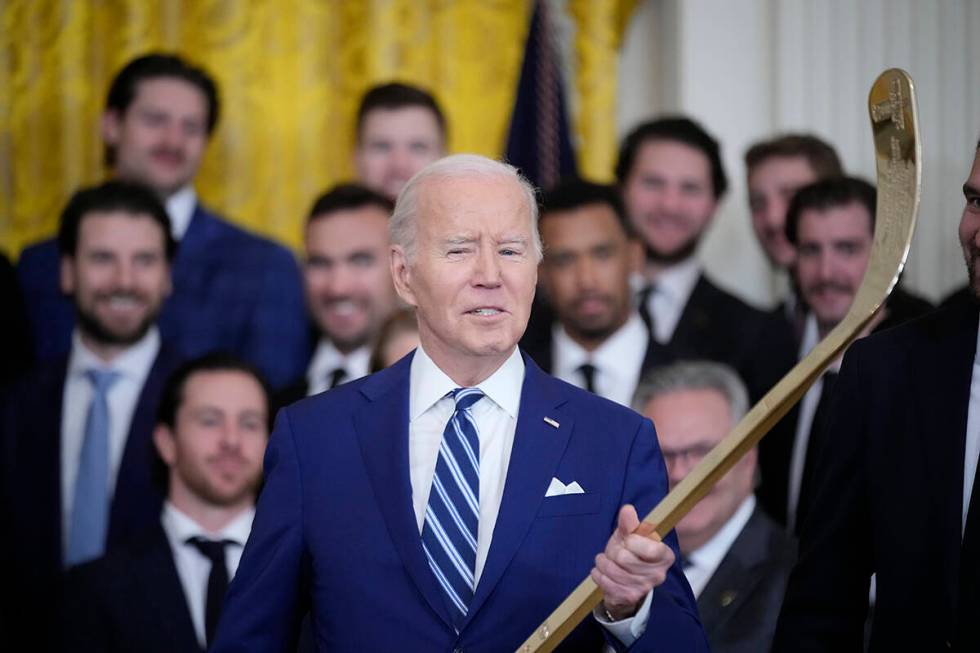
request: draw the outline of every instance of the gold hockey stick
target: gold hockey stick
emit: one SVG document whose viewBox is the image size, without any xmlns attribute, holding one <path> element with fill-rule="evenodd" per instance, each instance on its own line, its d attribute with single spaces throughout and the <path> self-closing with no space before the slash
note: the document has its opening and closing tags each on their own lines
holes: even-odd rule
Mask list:
<svg viewBox="0 0 980 653">
<path fill-rule="evenodd" d="M 772 427 L 804 394 L 822 372 L 866 326 L 893 289 L 905 264 L 915 226 L 921 192 L 921 148 L 913 82 L 907 73 L 899 69 L 888 69 L 873 83 L 868 100 L 877 164 L 877 206 L 873 250 L 863 281 L 848 314 L 819 344 L 764 396 L 727 436 L 647 515 L 636 531 L 654 539 L 662 539 L 677 523 Z M 602 593 L 588 576 L 547 618 L 519 648 L 517 653 L 552 652 L 560 643 L 601 601 Z"/>
</svg>

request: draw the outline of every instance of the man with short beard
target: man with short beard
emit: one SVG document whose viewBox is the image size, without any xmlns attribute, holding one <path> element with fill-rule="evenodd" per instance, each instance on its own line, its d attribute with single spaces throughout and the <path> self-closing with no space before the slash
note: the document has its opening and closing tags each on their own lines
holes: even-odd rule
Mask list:
<svg viewBox="0 0 980 653">
<path fill-rule="evenodd" d="M 307 219 L 304 240 L 305 253 L 304 281 L 307 306 L 316 330 L 316 344 L 303 377 L 295 381 L 276 397 L 276 407 L 282 406 L 369 374 L 372 348 L 382 325 L 398 304 L 388 267 L 388 220 L 394 205 L 385 197 L 357 184 L 341 184 L 324 193 L 314 202 Z"/>
<path fill-rule="evenodd" d="M 799 561 L 791 574 L 774 641 L 773 652 L 813 653 L 862 650 L 871 576 L 876 574 L 876 604 L 871 620 L 869 651 L 980 651 L 980 486 L 976 480 L 980 445 L 980 373 L 977 304 L 958 303 L 853 343 L 846 352 L 828 418 L 827 438 L 818 457 L 813 482 L 813 500 L 809 518 L 802 523 Z M 965 201 L 958 232 L 975 297 L 980 293 L 980 143 L 963 189 Z"/>
<path fill-rule="evenodd" d="M 545 253 L 539 272 L 542 286 L 559 319 L 552 327 L 550 342 L 528 351 L 542 369 L 567 382 L 628 406 L 642 373 L 667 361 L 669 357 L 664 347 L 652 339 L 632 301 L 629 276 L 642 259 L 643 250 L 626 216 L 616 188 L 575 179 L 563 181 L 541 198 L 539 226 Z"/>
<path fill-rule="evenodd" d="M 152 190 L 119 180 L 76 192 L 63 212 L 58 238 L 61 288 L 73 301 L 76 317 L 70 353 L 59 360 L 41 364 L 4 399 L 1 513 L 8 534 L 3 544 L 12 589 L 3 594 L 17 599 L 6 608 L 16 643 L 19 634 L 27 635 L 31 650 L 46 650 L 47 619 L 57 612 L 62 570 L 102 555 L 146 527 L 159 515 L 161 496 L 152 484 L 147 464 L 156 403 L 164 380 L 176 364 L 176 356 L 162 341 L 155 321 L 171 288 L 170 266 L 175 250 L 168 215 Z"/>
<path fill-rule="evenodd" d="M 751 400 L 756 401 L 770 389 L 792 365 L 794 344 L 791 330 L 786 323 L 751 307 L 707 280 L 694 251 L 713 218 L 727 186 L 718 143 L 700 125 L 685 117 L 665 117 L 639 125 L 622 142 L 616 172 L 627 215 L 644 243 L 646 255 L 639 282 L 638 308 L 654 339 L 681 359 L 706 359 L 727 363 L 736 369 L 748 386 Z"/>
<path fill-rule="evenodd" d="M 153 438 L 155 443 L 154 476 L 167 496 L 159 523 L 108 556 L 73 569 L 69 574 L 65 615 L 65 651 L 100 653 L 138 651 L 145 653 L 203 652 L 212 640 L 228 582 L 234 575 L 253 520 L 269 426 L 269 400 L 264 381 L 254 368 L 234 357 L 213 353 L 183 365 L 169 378 L 162 394 Z"/>
</svg>

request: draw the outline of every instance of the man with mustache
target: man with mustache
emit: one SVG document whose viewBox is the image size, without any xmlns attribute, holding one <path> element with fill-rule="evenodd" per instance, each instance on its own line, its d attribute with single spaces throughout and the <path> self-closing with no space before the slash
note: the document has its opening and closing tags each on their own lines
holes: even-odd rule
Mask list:
<svg viewBox="0 0 980 653">
<path fill-rule="evenodd" d="M 866 271 L 873 241 L 877 191 L 869 183 L 853 176 L 821 181 L 801 188 L 788 206 L 785 237 L 797 250 L 795 280 L 807 309 L 799 358 L 803 357 L 846 316 Z M 811 504 L 813 466 L 826 433 L 826 413 L 833 394 L 840 363 L 838 358 L 808 391 L 800 403 L 783 421 L 785 428 L 777 429 L 763 441 L 761 464 L 763 483 L 759 493 L 768 509 L 797 534 Z M 928 302 L 897 287 L 884 307 L 866 329 L 865 334 L 886 329 L 931 310 Z"/>
<path fill-rule="evenodd" d="M 971 143 L 973 165 L 962 188 L 965 203 L 958 231 L 975 301 L 947 306 L 895 328 L 859 340 L 847 348 L 829 415 L 826 442 L 817 461 L 810 517 L 802 523 L 799 561 L 791 574 L 772 651 L 802 653 L 863 650 L 870 578 L 876 574 L 876 600 L 870 628 L 869 651 L 980 651 L 980 487 L 977 476 L 980 435 L 980 362 L 978 358 L 978 297 L 980 293 L 980 144 Z"/>
<path fill-rule="evenodd" d="M 161 397 L 154 434 L 154 477 L 166 496 L 161 517 L 150 529 L 102 559 L 76 567 L 69 573 L 66 604 L 65 650 L 79 653 L 204 651 L 213 638 L 227 585 L 235 572 L 251 527 L 269 426 L 269 399 L 263 379 L 253 367 L 227 354 L 210 354 L 182 365 L 168 380 Z"/>
<path fill-rule="evenodd" d="M 665 117 L 641 124 L 626 136 L 621 146 L 616 173 L 628 217 L 644 243 L 646 257 L 638 280 L 642 289 L 637 298 L 639 311 L 655 340 L 668 348 L 677 358 L 714 360 L 729 364 L 739 372 L 748 387 L 751 401 L 759 400 L 792 365 L 794 345 L 788 324 L 750 306 L 708 281 L 694 251 L 712 220 L 728 185 L 718 143 L 702 127 L 687 117 Z"/>
<path fill-rule="evenodd" d="M 202 206 L 192 185 L 201 165 L 207 143 L 217 124 L 220 109 L 217 85 L 205 71 L 175 55 L 154 53 L 135 58 L 119 71 L 110 85 L 101 125 L 106 164 L 113 177 L 149 185 L 165 204 L 172 221 L 173 237 L 181 244 L 172 269 L 174 290 L 160 316 L 160 333 L 186 357 L 216 350 L 232 351 L 259 367 L 274 387 L 282 387 L 301 372 L 308 346 L 299 270 L 293 255 L 283 247 L 241 229 Z M 22 251 L 17 270 L 28 306 L 30 320 L 40 360 L 63 353 L 69 348 L 73 316 L 71 305 L 58 293 L 58 249 L 53 241 L 46 241 Z"/>
<path fill-rule="evenodd" d="M 641 375 L 655 365 L 662 364 L 669 358 L 665 348 L 652 339 L 632 301 L 630 282 L 631 271 L 639 266 L 644 253 L 630 222 L 626 218 L 621 200 L 615 188 L 575 179 L 564 181 L 541 198 L 539 227 L 546 253 L 540 267 L 541 284 L 558 318 L 551 330 L 551 341 L 528 352 L 543 369 L 566 381 L 624 405 L 629 405 Z"/>
<path fill-rule="evenodd" d="M 394 205 L 386 197 L 357 184 L 342 184 L 331 189 L 316 199 L 307 219 L 304 241 L 305 254 L 304 279 L 307 306 L 317 332 L 317 343 L 303 376 L 276 397 L 276 405 L 281 406 L 369 374 L 372 348 L 382 325 L 397 306 L 397 298 L 388 267 L 388 220 Z"/>
<path fill-rule="evenodd" d="M 112 181 L 76 192 L 64 210 L 58 234 L 61 290 L 71 299 L 76 314 L 69 355 L 41 364 L 4 398 L 0 482 L 0 512 L 8 534 L 2 545 L 8 565 L 10 588 L 4 594 L 13 643 L 30 643 L 15 650 L 46 650 L 51 618 L 57 614 L 63 570 L 111 551 L 158 517 L 162 498 L 152 484 L 147 464 L 156 405 L 164 380 L 176 364 L 176 354 L 163 342 L 155 321 L 171 288 L 170 265 L 176 249 L 167 212 L 152 190 L 128 182 Z"/>
</svg>

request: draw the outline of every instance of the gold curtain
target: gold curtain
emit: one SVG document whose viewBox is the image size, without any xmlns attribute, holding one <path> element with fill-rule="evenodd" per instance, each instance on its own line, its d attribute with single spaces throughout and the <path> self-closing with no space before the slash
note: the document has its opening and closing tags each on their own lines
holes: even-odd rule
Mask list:
<svg viewBox="0 0 980 653">
<path fill-rule="evenodd" d="M 222 115 L 196 184 L 203 201 L 248 227 L 296 247 L 300 244 L 302 219 L 314 197 L 331 184 L 351 176 L 352 121 L 359 97 L 369 85 L 395 78 L 432 89 L 449 116 L 449 149 L 499 156 L 506 138 L 530 15 L 530 0 L 77 0 L 0 0 L 0 244 L 9 255 L 53 232 L 63 203 L 78 186 L 95 182 L 104 176 L 97 125 L 110 78 L 128 59 L 152 49 L 175 51 L 206 67 L 218 81 L 222 97 Z M 571 1 L 569 10 L 578 25 L 576 43 L 579 74 L 572 90 L 581 94 L 575 125 L 583 173 L 607 180 L 615 150 L 615 64 L 622 27 L 634 1 Z"/>
</svg>

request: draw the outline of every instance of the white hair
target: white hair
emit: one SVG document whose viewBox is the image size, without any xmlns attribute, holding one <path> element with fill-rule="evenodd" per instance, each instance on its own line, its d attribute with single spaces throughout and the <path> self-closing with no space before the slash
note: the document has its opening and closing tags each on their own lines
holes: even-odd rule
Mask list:
<svg viewBox="0 0 980 653">
<path fill-rule="evenodd" d="M 682 361 L 651 370 L 639 383 L 634 395 L 632 406 L 637 412 L 642 412 L 648 403 L 654 399 L 674 392 L 693 390 L 712 390 L 721 394 L 728 402 L 733 426 L 738 423 L 749 409 L 748 394 L 744 384 L 736 372 L 730 366 L 710 361 Z"/>
<path fill-rule="evenodd" d="M 389 224 L 390 242 L 402 248 L 408 261 L 414 260 L 416 241 L 419 188 L 429 179 L 442 179 L 484 177 L 511 179 L 520 187 L 528 208 L 534 250 L 539 262 L 543 251 L 538 228 L 538 207 L 535 188 L 514 166 L 476 154 L 457 154 L 442 158 L 430 164 L 418 172 L 408 181 L 399 194 Z"/>
</svg>

